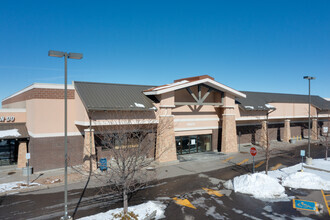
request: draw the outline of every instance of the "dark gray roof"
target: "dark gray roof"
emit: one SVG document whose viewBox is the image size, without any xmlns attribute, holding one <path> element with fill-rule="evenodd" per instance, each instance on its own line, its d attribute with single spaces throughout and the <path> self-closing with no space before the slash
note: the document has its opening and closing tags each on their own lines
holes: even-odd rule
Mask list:
<svg viewBox="0 0 330 220">
<path fill-rule="evenodd" d="M 237 98 L 236 101 L 243 109 L 248 110 L 267 110 L 271 109 L 271 106 L 267 106 L 266 104 L 271 103 L 309 103 L 308 95 L 287 94 L 275 93 L 252 92 L 244 91 L 240 91 L 245 94 L 246 94 L 246 98 Z M 321 110 L 330 110 L 330 101 L 328 101 L 318 96 L 311 96 L 311 104 L 317 108 Z"/>
<path fill-rule="evenodd" d="M 9 136 L 1 137 L 0 139 L 4 140 L 5 139 L 14 139 L 29 138 L 28 132 L 25 123 L 6 123 L 4 124 L 0 124 L 0 131 L 4 131 L 8 130 L 17 129 L 20 136 L 16 137 L 17 136 Z"/>
<path fill-rule="evenodd" d="M 154 106 L 151 100 L 143 94 L 143 90 L 144 91 L 154 86 L 138 85 L 116 84 L 104 83 L 82 82 L 74 82 L 75 88 L 84 105 L 87 110 L 152 110 Z"/>
</svg>

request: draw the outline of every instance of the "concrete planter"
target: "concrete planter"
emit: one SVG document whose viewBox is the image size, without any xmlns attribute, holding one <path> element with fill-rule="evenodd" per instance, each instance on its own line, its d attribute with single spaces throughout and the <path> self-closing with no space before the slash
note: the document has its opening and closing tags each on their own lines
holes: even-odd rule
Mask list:
<svg viewBox="0 0 330 220">
<path fill-rule="evenodd" d="M 296 139 L 290 139 L 290 143 L 295 144 L 296 143 Z"/>
<path fill-rule="evenodd" d="M 24 167 L 23 169 L 22 167 L 23 176 L 27 176 L 32 174 L 33 167 Z"/>
</svg>

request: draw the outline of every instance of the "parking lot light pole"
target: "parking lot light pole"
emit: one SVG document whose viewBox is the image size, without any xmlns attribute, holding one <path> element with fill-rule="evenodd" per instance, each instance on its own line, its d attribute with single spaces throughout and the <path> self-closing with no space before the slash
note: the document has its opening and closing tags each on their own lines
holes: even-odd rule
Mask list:
<svg viewBox="0 0 330 220">
<path fill-rule="evenodd" d="M 308 122 L 308 157 L 306 157 L 306 164 L 311 165 L 312 163 L 312 159 L 310 153 L 310 138 L 311 134 L 310 129 L 310 120 L 311 102 L 310 85 L 310 81 L 316 79 L 315 77 L 308 76 L 304 76 L 303 78 L 308 80 L 309 84 L 308 82 L 309 88 L 309 105 Z"/>
<path fill-rule="evenodd" d="M 70 53 L 57 51 L 49 50 L 48 55 L 48 56 L 61 58 L 64 57 L 65 63 L 64 70 L 65 68 L 64 87 L 64 135 L 65 161 L 65 171 L 64 175 L 65 179 L 64 192 L 64 216 L 60 218 L 63 220 L 73 219 L 68 215 L 67 202 L 67 59 L 82 59 L 83 55 L 80 53 Z"/>
</svg>

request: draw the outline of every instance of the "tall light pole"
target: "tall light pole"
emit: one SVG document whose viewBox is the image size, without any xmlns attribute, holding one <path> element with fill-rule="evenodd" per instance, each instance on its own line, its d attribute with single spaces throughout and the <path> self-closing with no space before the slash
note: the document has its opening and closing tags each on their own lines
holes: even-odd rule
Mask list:
<svg viewBox="0 0 330 220">
<path fill-rule="evenodd" d="M 83 54 L 79 53 L 70 53 L 57 51 L 49 50 L 48 55 L 48 56 L 61 58 L 64 57 L 65 63 L 65 67 L 64 65 L 65 71 L 64 87 L 65 85 L 64 92 L 64 140 L 65 156 L 64 154 L 65 160 L 65 171 L 64 176 L 65 176 L 64 197 L 64 216 L 60 218 L 62 219 L 60 220 L 67 220 L 72 218 L 68 216 L 67 201 L 67 59 L 81 59 L 83 58 Z"/>
<path fill-rule="evenodd" d="M 306 164 L 310 165 L 312 163 L 312 159 L 310 153 L 310 135 L 311 137 L 310 130 L 310 116 L 311 102 L 310 85 L 310 81 L 316 79 L 315 77 L 308 76 L 304 76 L 303 78 L 308 80 L 309 84 L 309 105 L 308 122 L 308 157 L 306 159 Z"/>
</svg>

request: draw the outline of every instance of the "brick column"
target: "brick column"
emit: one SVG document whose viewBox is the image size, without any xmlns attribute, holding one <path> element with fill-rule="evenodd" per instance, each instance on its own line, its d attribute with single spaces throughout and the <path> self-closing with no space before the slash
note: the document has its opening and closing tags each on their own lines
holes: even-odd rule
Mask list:
<svg viewBox="0 0 330 220">
<path fill-rule="evenodd" d="M 235 97 L 231 95 L 227 94 L 224 94 L 223 103 L 224 103 L 223 110 L 224 110 L 222 116 L 222 133 L 221 152 L 227 153 L 230 152 L 238 152 L 237 138 L 236 129 L 236 124 L 234 108 L 235 108 Z"/>
<path fill-rule="evenodd" d="M 283 142 L 290 142 L 291 136 L 290 120 L 288 118 L 286 121 L 285 119 L 284 126 L 284 133 Z"/>
<path fill-rule="evenodd" d="M 94 129 L 85 129 L 84 132 L 85 132 L 84 145 L 83 164 L 83 168 L 85 171 L 89 171 L 90 169 L 90 159 L 92 159 L 92 171 L 94 171 L 97 169 L 96 158 L 95 150 L 94 133 Z M 91 151 L 90 147 L 91 149 L 92 147 L 92 153 Z M 90 146 L 91 145 L 93 146 Z"/>
<path fill-rule="evenodd" d="M 232 152 L 237 152 L 238 150 L 237 142 L 236 127 L 235 115 L 229 115 L 223 114 L 222 121 L 223 121 L 222 126 L 222 140 L 221 151 L 225 153 Z"/>
<path fill-rule="evenodd" d="M 27 159 L 26 160 L 27 147 L 27 143 L 25 142 L 20 142 L 19 145 L 18 149 L 18 153 L 17 168 L 21 168 L 26 167 Z"/>
<path fill-rule="evenodd" d="M 262 124 L 261 132 L 260 136 L 259 145 L 263 147 L 267 147 L 267 121 L 262 121 L 261 126 Z"/>
<path fill-rule="evenodd" d="M 313 118 L 312 121 L 311 137 L 311 140 L 317 140 L 318 138 L 318 132 L 317 134 L 318 130 L 317 128 L 318 126 L 317 119 L 315 118 Z"/>
</svg>

